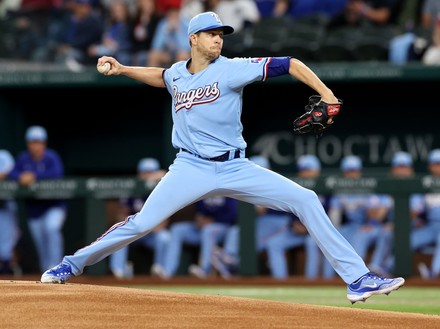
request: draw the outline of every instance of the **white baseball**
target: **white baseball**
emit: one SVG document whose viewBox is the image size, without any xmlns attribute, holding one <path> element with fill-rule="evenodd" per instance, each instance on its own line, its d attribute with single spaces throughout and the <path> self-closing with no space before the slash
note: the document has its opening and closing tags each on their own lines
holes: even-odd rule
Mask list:
<svg viewBox="0 0 440 329">
<path fill-rule="evenodd" d="M 110 70 L 111 66 L 109 62 L 106 62 L 102 65 L 98 65 L 97 68 L 98 72 L 102 73 L 102 74 L 106 73 Z"/>
</svg>

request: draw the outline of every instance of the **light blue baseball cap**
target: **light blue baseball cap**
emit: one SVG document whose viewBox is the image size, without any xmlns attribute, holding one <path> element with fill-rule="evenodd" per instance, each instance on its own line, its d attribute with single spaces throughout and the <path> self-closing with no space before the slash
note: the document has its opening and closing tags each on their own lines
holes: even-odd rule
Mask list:
<svg viewBox="0 0 440 329">
<path fill-rule="evenodd" d="M 348 155 L 344 157 L 341 162 L 341 170 L 344 171 L 358 170 L 362 170 L 362 163 L 361 159 L 357 156 L 353 155 Z"/>
<path fill-rule="evenodd" d="M 47 133 L 45 129 L 41 126 L 30 126 L 26 131 L 25 137 L 26 141 L 43 141 L 43 142 L 47 140 Z"/>
<path fill-rule="evenodd" d="M 428 159 L 428 163 L 440 163 L 440 149 L 433 149 L 429 154 Z"/>
<path fill-rule="evenodd" d="M 0 174 L 7 174 L 13 169 L 15 162 L 13 157 L 9 151 L 5 150 L 0 150 Z"/>
<path fill-rule="evenodd" d="M 223 24 L 219 17 L 216 13 L 209 11 L 211 12 L 204 12 L 197 15 L 192 18 L 189 23 L 188 30 L 188 36 L 199 32 L 204 31 L 220 28 L 222 28 L 224 36 L 225 35 L 234 33 L 234 28 L 230 26 Z"/>
<path fill-rule="evenodd" d="M 391 163 L 392 166 L 404 166 L 409 167 L 413 165 L 413 162 L 411 154 L 407 152 L 401 151 L 397 151 L 399 152 L 394 153 Z"/>
<path fill-rule="evenodd" d="M 256 155 L 249 157 L 249 160 L 260 166 L 268 169 L 270 168 L 270 164 L 268 159 L 266 157 L 259 155 Z"/>
<path fill-rule="evenodd" d="M 142 172 L 149 172 L 156 171 L 160 169 L 160 164 L 158 160 L 154 158 L 143 158 L 138 162 L 137 171 L 141 173 Z"/>
<path fill-rule="evenodd" d="M 298 158 L 297 163 L 297 169 L 300 170 L 319 170 L 321 169 L 321 165 L 320 161 L 317 156 L 310 154 L 306 155 L 303 155 Z"/>
</svg>

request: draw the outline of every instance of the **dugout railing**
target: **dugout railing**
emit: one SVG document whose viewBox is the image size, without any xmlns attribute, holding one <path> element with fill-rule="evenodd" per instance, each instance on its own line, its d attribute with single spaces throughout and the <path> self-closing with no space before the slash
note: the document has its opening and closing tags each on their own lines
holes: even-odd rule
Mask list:
<svg viewBox="0 0 440 329">
<path fill-rule="evenodd" d="M 107 229 L 105 200 L 133 196 L 144 196 L 151 192 L 153 186 L 134 177 L 112 178 L 99 178 L 95 177 L 79 178 L 74 177 L 57 180 L 49 180 L 41 181 L 27 188 L 19 186 L 18 182 L 8 180 L 0 182 L 0 199 L 12 198 L 18 200 L 20 216 L 25 216 L 25 210 L 22 201 L 27 198 L 81 200 L 83 204 L 80 211 L 75 211 L 75 216 L 79 216 L 83 221 L 82 241 L 89 243 L 93 241 Z M 399 179 L 382 175 L 365 176 L 355 180 L 345 178 L 335 175 L 328 175 L 313 179 L 304 179 L 293 176 L 289 178 L 303 186 L 311 189 L 320 194 L 330 195 L 337 193 L 386 193 L 393 196 L 395 208 L 395 230 L 394 235 L 395 275 L 408 276 L 412 275 L 413 252 L 410 247 L 409 237 L 411 228 L 409 213 L 409 196 L 413 193 L 440 193 L 440 178 L 424 175 L 417 175 L 411 178 Z M 240 251 L 241 260 L 240 269 L 240 274 L 244 276 L 258 275 L 258 257 L 255 247 L 255 213 L 253 205 L 241 201 L 239 209 L 239 224 L 241 228 Z M 106 262 L 101 262 L 86 269 L 86 273 L 97 275 L 104 275 L 107 271 Z"/>
</svg>

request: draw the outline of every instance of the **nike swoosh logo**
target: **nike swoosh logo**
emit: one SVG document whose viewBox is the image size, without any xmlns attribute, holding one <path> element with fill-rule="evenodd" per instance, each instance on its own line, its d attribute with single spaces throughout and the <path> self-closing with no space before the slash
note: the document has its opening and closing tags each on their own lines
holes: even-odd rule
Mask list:
<svg viewBox="0 0 440 329">
<path fill-rule="evenodd" d="M 373 283 L 375 284 L 365 284 L 365 287 L 372 288 L 377 288 L 377 283 Z"/>
<path fill-rule="evenodd" d="M 174 82 L 180 79 L 182 77 L 175 77 L 177 78 L 173 78 L 173 82 Z"/>
</svg>

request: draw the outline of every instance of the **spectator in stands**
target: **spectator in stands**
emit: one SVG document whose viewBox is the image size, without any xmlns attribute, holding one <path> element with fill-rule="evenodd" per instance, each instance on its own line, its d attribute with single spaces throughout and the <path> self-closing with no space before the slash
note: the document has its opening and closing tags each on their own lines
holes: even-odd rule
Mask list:
<svg viewBox="0 0 440 329">
<path fill-rule="evenodd" d="M 285 0 L 255 0 L 259 13 L 261 18 L 276 17 L 281 17 L 285 15 L 286 14 L 289 7 L 289 1 Z"/>
<path fill-rule="evenodd" d="M 254 0 L 218 0 L 216 5 L 213 10 L 213 11 L 217 13 L 221 19 L 223 23 L 229 25 L 233 27 L 236 33 L 242 31 L 246 28 L 258 23 L 261 17 L 257 6 Z"/>
<path fill-rule="evenodd" d="M 169 279 L 177 273 L 182 251 L 184 245 L 200 246 L 198 264 L 191 264 L 188 269 L 189 274 L 193 275 L 199 278 L 206 278 L 210 276 L 212 272 L 211 257 L 215 246 L 223 243 L 226 234 L 229 228 L 236 223 L 238 214 L 238 201 L 234 199 L 225 197 L 208 197 L 196 202 L 196 214 L 194 219 L 171 224 L 169 228 L 171 233 L 170 242 L 167 251 L 164 267 L 157 266 L 155 274 L 164 279 Z"/>
<path fill-rule="evenodd" d="M 11 199 L 0 199 L 0 275 L 8 275 L 13 273 L 13 268 L 12 263 L 14 256 L 14 249 L 19 237 L 20 231 L 17 219 L 17 205 L 15 201 Z M 14 166 L 14 158 L 8 150 L 0 149 L 0 181 L 8 179 L 8 175 L 12 170 Z"/>
<path fill-rule="evenodd" d="M 308 16 L 321 15 L 331 17 L 338 14 L 343 11 L 346 4 L 348 0 L 301 0 L 293 1 L 283 0 L 288 4 L 286 13 L 294 20 L 299 18 Z"/>
<path fill-rule="evenodd" d="M 158 15 L 163 16 L 168 12 L 169 8 L 180 8 L 182 5 L 182 0 L 155 0 L 155 5 Z"/>
<path fill-rule="evenodd" d="M 131 51 L 130 26 L 131 21 L 128 4 L 125 0 L 116 0 L 111 3 L 109 12 L 106 18 L 102 38 L 99 43 L 94 43 L 87 48 L 87 53 L 90 58 L 95 58 L 95 62 L 100 57 L 105 55 L 115 57 L 120 62 L 125 65 L 131 65 Z"/>
<path fill-rule="evenodd" d="M 401 4 L 399 0 L 348 0 L 343 11 L 333 17 L 326 28 L 331 29 L 343 26 L 348 26 L 357 27 L 367 24 L 378 26 L 382 26 L 396 23 L 400 10 Z"/>
<path fill-rule="evenodd" d="M 218 4 L 219 0 L 183 0 L 182 3 L 180 12 L 182 17 L 189 20 L 196 15 L 201 13 L 204 12 L 211 11 L 215 11 L 215 6 Z"/>
<path fill-rule="evenodd" d="M 261 17 L 259 10 L 254 0 L 207 0 L 203 1 L 197 0 L 188 0 L 183 2 L 182 10 L 181 12 L 184 17 L 189 19 L 202 12 L 211 11 L 216 12 L 224 23 L 233 27 L 236 32 L 242 31 L 246 28 L 258 23 Z"/>
<path fill-rule="evenodd" d="M 440 65 L 440 14 L 439 12 L 436 22 L 435 26 L 433 29 L 432 35 L 432 39 L 430 44 L 427 48 L 425 52 L 422 57 L 422 63 L 426 65 Z"/>
<path fill-rule="evenodd" d="M 135 241 L 130 246 L 135 246 L 142 245 L 153 250 L 153 263 L 151 271 L 152 273 L 157 266 L 164 266 L 165 262 L 166 249 L 169 242 L 170 234 L 167 228 L 169 221 L 165 221 L 155 228 L 153 232 Z M 154 158 L 147 157 L 140 160 L 137 166 L 137 177 L 146 183 L 149 188 L 153 188 L 165 174 L 165 170 L 161 169 L 159 161 Z M 110 255 L 109 261 L 111 270 L 114 276 L 120 279 L 126 279 L 133 277 L 133 267 L 128 261 L 129 251 L 129 245 Z M 119 213 L 118 218 L 127 218 L 130 214 L 135 214 L 140 211 L 147 197 L 136 197 L 121 199 L 119 201 Z"/>
<path fill-rule="evenodd" d="M 53 266 L 61 261 L 64 253 L 64 239 L 62 229 L 65 221 L 67 209 L 67 204 L 65 200 L 59 199 L 26 199 L 25 201 L 27 216 L 27 222 L 38 254 L 40 270 Z M 39 181 L 50 179 L 60 179 L 64 177 L 64 166 L 60 156 L 55 150 L 47 147 L 47 133 L 45 128 L 41 126 L 30 126 L 26 131 L 25 137 L 27 149 L 19 153 L 15 161 L 15 165 L 9 177 L 18 181 L 20 185 L 28 188 Z"/>
<path fill-rule="evenodd" d="M 45 38 L 48 33 L 52 21 L 59 15 L 61 8 L 61 2 L 56 0 L 21 0 L 18 9 L 15 11 L 10 11 L 9 13 L 13 18 L 17 39 L 17 49 L 15 55 L 19 58 L 29 60 L 34 50 L 45 45 Z"/>
<path fill-rule="evenodd" d="M 80 71 L 83 65 L 95 65 L 96 58 L 88 56 L 87 51 L 90 46 L 98 43 L 102 40 L 103 26 L 102 17 L 93 8 L 91 0 L 67 0 L 64 6 L 65 10 L 59 19 L 55 20 L 50 28 L 50 33 L 47 41 L 45 45 L 36 50 L 33 56 L 34 60 L 39 61 L 53 61 L 64 64 L 73 71 Z"/>
<path fill-rule="evenodd" d="M 423 0 L 423 6 L 422 4 L 420 23 L 422 27 L 428 29 L 432 31 L 434 30 L 438 22 L 440 11 L 440 1 L 438 0 Z"/>
<path fill-rule="evenodd" d="M 165 16 L 161 19 L 154 34 L 151 48 L 149 53 L 147 66 L 168 66 L 177 61 L 186 60 L 190 57 L 190 46 L 187 39 L 187 31 L 189 22 L 186 18 L 181 17 L 179 8 L 174 7 L 170 7 L 166 12 Z"/>
<path fill-rule="evenodd" d="M 132 59 L 132 65 L 137 65 L 141 66 L 146 65 L 149 51 L 150 51 L 154 34 L 161 17 L 156 13 L 154 0 L 137 0 L 137 6 L 134 18 L 131 25 L 130 31 Z"/>
<path fill-rule="evenodd" d="M 368 194 L 354 194 L 338 193 L 330 197 L 328 211 L 329 217 L 340 233 L 353 245 L 353 240 L 356 234 L 366 222 L 366 214 L 368 202 Z M 333 279 L 335 275 L 335 271 L 331 265 L 326 259 L 322 257 L 321 253 L 316 243 L 307 243 L 306 248 L 307 256 L 311 264 L 315 264 L 316 269 L 322 267 L 323 279 Z M 342 158 L 340 166 L 343 177 L 347 179 L 359 179 L 362 175 L 363 166 L 360 157 L 353 155 L 347 155 Z M 309 278 L 314 279 L 315 277 L 311 275 Z"/>
<path fill-rule="evenodd" d="M 389 59 L 392 63 L 401 65 L 413 61 L 419 61 L 423 59 L 426 51 L 431 44 L 435 45 L 439 44 L 435 33 L 436 29 L 437 21 L 440 16 L 440 0 L 423 0 L 420 12 L 420 18 L 414 22 L 409 22 L 416 26 L 394 37 L 390 43 Z M 430 61 L 432 54 L 437 52 L 431 49 L 430 54 L 426 55 L 425 61 Z"/>
<path fill-rule="evenodd" d="M 417 264 L 422 278 L 427 279 L 437 278 L 440 274 L 440 193 L 427 193 L 419 206 L 420 213 L 424 212 L 426 215 L 426 222 L 417 221 L 414 226 L 411 235 L 411 246 L 414 251 L 423 251 L 425 248 L 434 247 L 434 252 L 431 264 L 429 267 L 423 263 Z M 440 149 L 434 149 L 429 153 L 428 160 L 428 170 L 430 175 L 434 178 L 440 178 Z"/>
<path fill-rule="evenodd" d="M 0 23 L 3 21 L 9 20 L 11 18 L 10 16 L 19 11 L 21 3 L 21 1 L 17 0 L 3 0 L 1 1 L 0 2 Z"/>
</svg>

